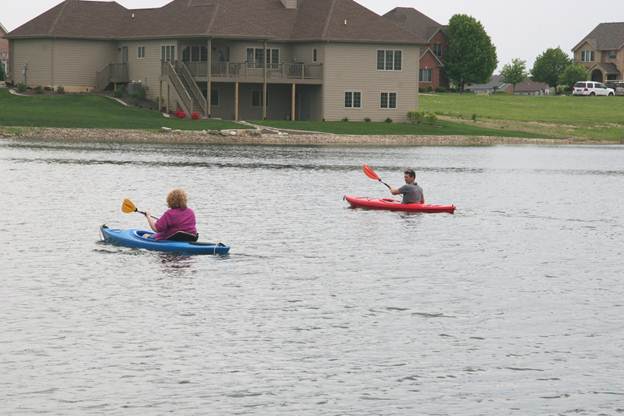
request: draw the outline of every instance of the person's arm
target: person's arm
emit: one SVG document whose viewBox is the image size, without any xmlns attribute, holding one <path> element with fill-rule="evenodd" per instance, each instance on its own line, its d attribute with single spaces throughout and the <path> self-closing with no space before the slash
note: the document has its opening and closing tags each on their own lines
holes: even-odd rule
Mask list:
<svg viewBox="0 0 624 416">
<path fill-rule="evenodd" d="M 145 215 L 147 220 L 150 227 L 154 232 L 158 232 L 158 230 L 156 227 L 156 220 L 151 216 L 150 212 L 146 212 Z"/>
<path fill-rule="evenodd" d="M 392 195 L 397 195 L 402 194 L 401 190 L 398 188 L 392 188 L 392 186 L 389 190 Z"/>
</svg>

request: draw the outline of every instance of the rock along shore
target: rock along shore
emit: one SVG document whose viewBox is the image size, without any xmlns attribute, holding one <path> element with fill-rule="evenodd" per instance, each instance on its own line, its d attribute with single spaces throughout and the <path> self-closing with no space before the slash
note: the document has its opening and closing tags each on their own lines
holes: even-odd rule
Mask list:
<svg viewBox="0 0 624 416">
<path fill-rule="evenodd" d="M 174 144 L 239 145 L 283 145 L 306 146 L 463 146 L 514 145 L 524 144 L 529 145 L 597 144 L 618 144 L 610 141 L 591 141 L 575 139 L 542 139 L 477 136 L 403 136 L 381 135 L 342 135 L 319 133 L 286 133 L 273 130 L 259 130 L 187 131 L 164 129 L 160 131 L 140 130 L 64 128 L 0 127 L 0 138 L 24 140 L 87 142 L 138 143 Z"/>
</svg>

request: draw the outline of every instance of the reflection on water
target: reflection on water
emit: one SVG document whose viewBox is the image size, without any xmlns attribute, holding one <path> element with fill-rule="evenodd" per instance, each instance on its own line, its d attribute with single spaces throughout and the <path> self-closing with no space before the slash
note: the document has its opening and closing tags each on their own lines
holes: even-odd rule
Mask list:
<svg viewBox="0 0 624 416">
<path fill-rule="evenodd" d="M 3 214 L 0 224 L 2 258 L 0 304 L 3 328 L 0 334 L 2 413 L 82 415 L 127 412 L 139 414 L 404 415 L 611 414 L 621 407 L 623 367 L 619 364 L 624 337 L 621 321 L 624 217 L 619 196 L 624 194 L 624 160 L 621 147 L 562 147 L 362 148 L 53 143 L 1 140 L 0 144 Z M 187 189 L 202 239 L 231 244 L 230 256 L 179 256 L 113 246 L 96 241 L 99 224 L 122 228 L 147 227 L 143 216 L 121 214 L 119 204 L 126 196 L 157 215 L 164 211 L 167 190 L 179 186 Z M 401 185 L 404 167 L 414 167 L 428 202 L 457 205 L 456 215 L 428 215 L 350 209 L 341 197 L 346 194 L 387 198 L 387 189 L 362 175 L 361 164 L 370 163 L 388 184 Z"/>
</svg>

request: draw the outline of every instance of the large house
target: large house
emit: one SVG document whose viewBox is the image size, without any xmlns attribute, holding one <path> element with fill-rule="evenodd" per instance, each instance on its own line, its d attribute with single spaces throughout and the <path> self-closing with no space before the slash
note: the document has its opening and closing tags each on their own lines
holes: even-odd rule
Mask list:
<svg viewBox="0 0 624 416">
<path fill-rule="evenodd" d="M 383 16 L 393 22 L 402 28 L 412 33 L 420 39 L 425 39 L 426 43 L 421 50 L 419 80 L 421 89 L 426 89 L 437 90 L 441 87 L 444 88 L 449 88 L 449 82 L 444 71 L 444 57 L 448 48 L 448 38 L 445 27 L 414 8 L 397 7 Z"/>
<path fill-rule="evenodd" d="M 4 26 L 0 22 L 0 64 L 2 64 L 6 72 L 8 67 L 9 53 L 9 44 L 8 40 L 4 38 L 7 32 Z"/>
<path fill-rule="evenodd" d="M 66 91 L 102 90 L 131 82 L 139 82 L 146 86 L 149 97 L 159 101 L 161 109 L 197 111 L 207 116 L 229 119 L 276 119 L 329 120 L 406 120 L 408 112 L 418 108 L 418 77 L 421 48 L 428 40 L 402 28 L 351 0 L 174 0 L 160 8 L 129 10 L 115 2 L 67 0 L 9 33 L 10 47 L 10 72 L 13 82 L 36 86 L 64 87 Z"/>
<path fill-rule="evenodd" d="M 601 23 L 589 34 L 573 48 L 574 60 L 583 65 L 590 71 L 591 80 L 601 82 L 624 79 L 624 22 L 617 23 Z"/>
</svg>

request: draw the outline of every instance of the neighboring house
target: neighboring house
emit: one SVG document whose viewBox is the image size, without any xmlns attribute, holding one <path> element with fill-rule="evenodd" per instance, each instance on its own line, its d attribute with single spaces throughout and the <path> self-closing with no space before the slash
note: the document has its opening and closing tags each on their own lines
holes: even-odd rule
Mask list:
<svg viewBox="0 0 624 416">
<path fill-rule="evenodd" d="M 512 93 L 512 85 L 504 82 L 502 75 L 493 75 L 489 82 L 484 84 L 469 84 L 465 86 L 465 90 L 477 94 L 485 94 L 489 95 L 497 92 L 501 92 Z"/>
<path fill-rule="evenodd" d="M 533 96 L 550 95 L 550 88 L 548 84 L 540 82 L 530 80 L 526 80 L 516 85 L 514 95 L 529 95 Z"/>
<path fill-rule="evenodd" d="M 582 64 L 589 70 L 591 80 L 599 82 L 604 82 L 612 80 L 620 80 L 624 79 L 624 22 L 617 23 L 601 23 L 589 34 L 573 48 L 574 58 L 575 62 Z"/>
<path fill-rule="evenodd" d="M 4 26 L 0 22 L 0 62 L 3 66 L 6 72 L 8 72 L 9 50 L 9 44 L 8 40 L 3 37 L 7 34 L 7 32 Z"/>
<path fill-rule="evenodd" d="M 398 121 L 406 120 L 408 112 L 418 108 L 418 72 L 422 45 L 427 41 L 401 28 L 351 0 L 174 0 L 160 8 L 129 10 L 115 2 L 67 0 L 9 33 L 11 53 L 10 70 L 14 82 L 23 82 L 31 86 L 63 86 L 66 91 L 89 91 L 137 81 L 148 87 L 148 96 L 159 101 L 161 108 L 168 110 L 198 111 L 207 116 L 231 119 L 251 119 L 362 120 L 366 118 L 379 121 L 389 118 Z"/>
<path fill-rule="evenodd" d="M 426 39 L 426 44 L 421 51 L 419 78 L 420 87 L 435 90 L 441 87 L 444 88 L 449 88 L 449 83 L 444 71 L 444 57 L 448 48 L 448 37 L 446 31 L 446 27 L 438 23 L 417 10 L 412 8 L 398 7 L 383 15 L 388 19 L 404 29 L 412 33 L 419 38 Z"/>
</svg>

